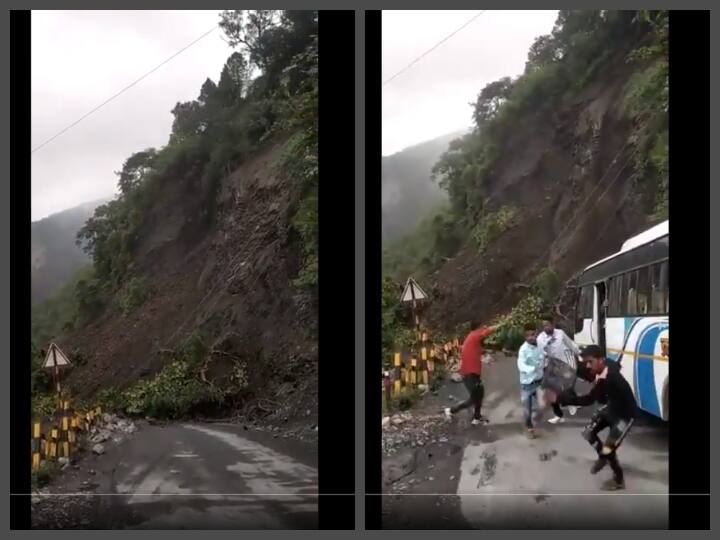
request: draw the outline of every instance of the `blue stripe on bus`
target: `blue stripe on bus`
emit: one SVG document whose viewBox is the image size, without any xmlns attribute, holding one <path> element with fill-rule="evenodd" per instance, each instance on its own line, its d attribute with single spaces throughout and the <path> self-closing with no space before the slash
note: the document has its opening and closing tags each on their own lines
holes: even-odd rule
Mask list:
<svg viewBox="0 0 720 540">
<path fill-rule="evenodd" d="M 639 404 L 642 409 L 655 415 L 660 416 L 660 410 L 655 386 L 654 371 L 654 360 L 651 358 L 646 358 L 638 355 L 646 355 L 650 356 L 654 355 L 655 345 L 659 335 L 662 331 L 663 327 L 659 325 L 650 327 L 640 337 L 635 359 L 636 367 L 636 388 Z"/>
</svg>

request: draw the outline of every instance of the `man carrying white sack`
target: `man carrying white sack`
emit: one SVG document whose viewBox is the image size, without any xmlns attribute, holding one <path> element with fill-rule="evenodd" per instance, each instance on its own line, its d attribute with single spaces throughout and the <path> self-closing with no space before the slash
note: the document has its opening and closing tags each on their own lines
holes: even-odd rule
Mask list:
<svg viewBox="0 0 720 540">
<path fill-rule="evenodd" d="M 540 350 L 544 351 L 546 357 L 553 357 L 562 361 L 570 365 L 573 369 L 577 369 L 577 365 L 576 358 L 580 356 L 580 349 L 567 335 L 564 331 L 556 327 L 552 318 L 547 318 L 543 320 L 543 331 L 537 336 L 537 345 Z M 554 416 L 548 420 L 551 424 L 564 423 L 564 414 L 560 405 L 564 396 L 558 396 L 558 400 L 553 403 L 553 408 Z M 568 406 L 568 410 L 571 415 L 575 415 L 577 411 L 578 407 L 574 406 Z M 572 389 L 568 393 L 575 393 Z"/>
</svg>

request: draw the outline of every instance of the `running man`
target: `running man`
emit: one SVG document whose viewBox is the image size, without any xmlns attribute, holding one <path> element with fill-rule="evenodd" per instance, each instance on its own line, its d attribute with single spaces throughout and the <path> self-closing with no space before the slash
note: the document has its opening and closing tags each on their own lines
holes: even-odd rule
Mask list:
<svg viewBox="0 0 720 540">
<path fill-rule="evenodd" d="M 603 483 L 602 490 L 617 490 L 625 488 L 624 475 L 617 457 L 617 450 L 633 424 L 637 408 L 632 389 L 621 373 L 619 362 L 607 361 L 601 347 L 592 344 L 582 351 L 581 356 L 587 360 L 587 367 L 595 376 L 595 383 L 588 394 L 581 396 L 566 396 L 565 401 L 582 407 L 597 402 L 602 404 L 595 412 L 590 422 L 583 431 L 583 436 L 596 450 L 598 458 L 591 468 L 591 474 L 595 474 L 609 464 L 613 472 L 613 478 Z M 609 432 L 604 444 L 598 437 L 598 433 L 608 427 Z M 555 401 L 558 397 L 551 391 L 548 396 L 549 401 Z"/>
<path fill-rule="evenodd" d="M 498 326 L 482 327 L 480 322 L 474 320 L 471 324 L 471 330 L 462 344 L 460 367 L 459 371 L 469 395 L 468 399 L 452 407 L 445 408 L 444 413 L 449 420 L 452 415 L 466 408 L 474 406 L 472 425 L 488 422 L 487 418 L 481 415 L 481 410 L 484 393 L 484 388 L 481 377 L 482 359 L 483 353 L 482 342 L 497 330 Z"/>
<path fill-rule="evenodd" d="M 536 438 L 535 423 L 539 410 L 537 393 L 543 378 L 544 355 L 537 345 L 537 333 L 534 326 L 525 326 L 525 341 L 519 350 L 517 362 L 521 387 L 521 399 L 528 438 L 532 439 Z"/>
<path fill-rule="evenodd" d="M 577 369 L 576 357 L 580 355 L 580 349 L 567 335 L 563 330 L 556 328 L 554 320 L 549 317 L 543 320 L 543 330 L 537 338 L 537 346 L 549 357 L 553 357 L 565 362 L 574 369 Z M 553 424 L 565 422 L 564 415 L 561 406 L 566 404 L 565 395 L 561 395 L 557 403 L 553 403 L 553 408 L 554 416 L 547 421 Z M 577 410 L 576 406 L 569 406 L 568 409 L 571 415 L 575 415 Z M 569 397 L 573 397 L 574 391 L 568 391 Z"/>
</svg>

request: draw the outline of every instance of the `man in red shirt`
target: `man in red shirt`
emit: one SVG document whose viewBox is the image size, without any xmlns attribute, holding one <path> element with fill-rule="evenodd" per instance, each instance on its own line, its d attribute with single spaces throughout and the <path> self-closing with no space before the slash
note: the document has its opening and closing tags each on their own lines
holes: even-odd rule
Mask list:
<svg viewBox="0 0 720 540">
<path fill-rule="evenodd" d="M 463 382 L 469 393 L 469 399 L 452 407 L 448 407 L 444 410 L 446 417 L 451 418 L 454 413 L 474 405 L 473 425 L 489 422 L 486 418 L 481 415 L 481 408 L 484 395 L 484 388 L 481 378 L 482 356 L 483 356 L 482 341 L 497 330 L 498 326 L 484 327 L 477 321 L 472 321 L 471 326 L 471 331 L 465 339 L 462 346 L 460 367 L 459 372 L 462 376 Z"/>
</svg>

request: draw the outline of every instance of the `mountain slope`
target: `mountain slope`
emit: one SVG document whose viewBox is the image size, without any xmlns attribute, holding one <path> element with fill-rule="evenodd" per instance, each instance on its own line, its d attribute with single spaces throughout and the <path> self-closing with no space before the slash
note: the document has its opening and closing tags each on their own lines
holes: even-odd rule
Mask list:
<svg viewBox="0 0 720 540">
<path fill-rule="evenodd" d="M 102 402 L 106 407 L 130 414 L 173 419 L 205 414 L 241 415 L 248 421 L 280 422 L 313 433 L 317 415 L 317 11 L 223 11 L 220 25 L 232 46 L 244 43 L 243 50 L 231 53 L 217 83 L 207 78 L 196 100 L 177 104 L 172 112 L 175 118 L 167 146 L 141 150 L 128 157 L 118 175 L 119 197 L 97 209 L 78 234 L 92 256 L 92 267 L 75 284 L 71 319 L 65 322 L 58 344 L 71 356 L 74 366 L 67 376 L 65 386 L 75 398 Z M 244 20 L 261 20 L 262 35 L 250 32 Z"/>
<path fill-rule="evenodd" d="M 424 216 L 437 205 L 447 200 L 447 195 L 431 178 L 431 169 L 442 153 L 446 151 L 450 141 L 463 135 L 466 131 L 458 131 L 407 148 L 394 154 L 382 157 L 382 237 L 384 243 L 391 242 L 412 231 Z"/>
<path fill-rule="evenodd" d="M 442 156 L 434 168 L 448 193 L 450 208 L 438 225 L 425 236 L 423 245 L 433 247 L 434 253 L 421 255 L 434 266 L 425 272 L 424 286 L 433 294 L 425 316 L 431 329 L 455 331 L 458 325 L 473 319 L 489 320 L 508 311 L 529 295 L 539 295 L 538 279 L 549 276 L 561 284 L 587 265 L 617 250 L 624 240 L 667 216 L 667 12 L 560 11 L 553 33 L 537 38 L 529 52 L 525 73 L 515 80 L 506 78 L 487 85 L 480 93 L 475 108 L 476 129 Z M 450 253 L 438 254 L 438 239 L 446 230 L 461 238 Z M 549 297 L 560 292 L 553 286 L 543 293 L 545 309 L 555 309 Z M 423 260 L 414 260 L 415 268 L 423 268 Z"/>
<path fill-rule="evenodd" d="M 66 283 L 70 280 L 75 272 L 82 266 L 89 263 L 90 259 L 76 243 L 76 234 L 98 206 L 104 203 L 109 199 L 103 199 L 86 203 L 51 215 L 31 224 L 31 293 L 32 303 L 41 302 L 54 294 Z"/>
</svg>

